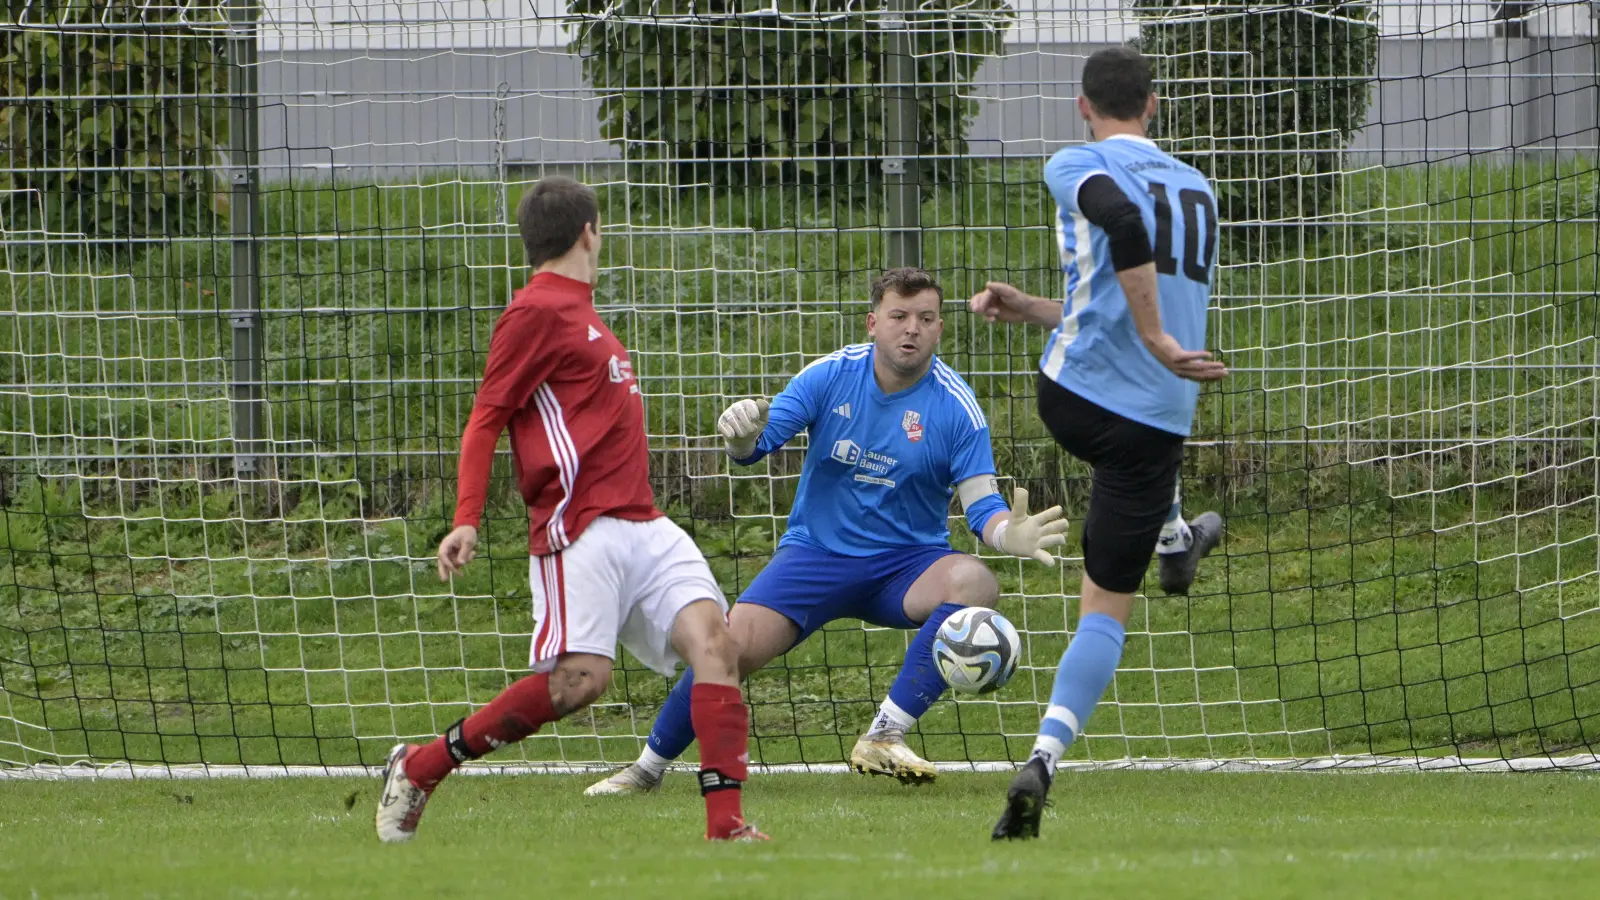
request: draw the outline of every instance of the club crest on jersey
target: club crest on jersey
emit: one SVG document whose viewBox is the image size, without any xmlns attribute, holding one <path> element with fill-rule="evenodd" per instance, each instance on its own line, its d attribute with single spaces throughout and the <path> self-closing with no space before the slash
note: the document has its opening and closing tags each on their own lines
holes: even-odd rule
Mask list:
<svg viewBox="0 0 1600 900">
<path fill-rule="evenodd" d="M 909 409 L 904 414 L 902 421 L 902 427 L 911 442 L 919 442 L 923 436 L 923 427 L 920 422 L 920 413 Z"/>
<path fill-rule="evenodd" d="M 614 355 L 609 362 L 609 374 L 611 382 L 615 383 L 634 382 L 634 375 L 630 361 L 620 359 Z M 630 393 L 638 393 L 638 384 L 630 384 Z"/>
</svg>

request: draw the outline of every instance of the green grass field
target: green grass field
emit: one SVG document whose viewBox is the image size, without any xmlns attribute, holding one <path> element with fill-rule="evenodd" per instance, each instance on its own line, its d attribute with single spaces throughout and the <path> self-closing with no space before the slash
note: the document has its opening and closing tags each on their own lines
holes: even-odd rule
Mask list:
<svg viewBox="0 0 1600 900">
<path fill-rule="evenodd" d="M 561 777 L 472 777 L 447 781 L 430 805 L 416 841 L 403 846 L 380 846 L 371 830 L 376 780 L 308 779 L 245 782 L 13 783 L 0 786 L 0 900 L 91 898 L 481 898 L 486 896 L 923 898 L 953 893 L 999 897 L 1336 898 L 1363 896 L 1450 900 L 1575 897 L 1600 877 L 1594 829 L 1600 779 L 1590 776 L 1100 773 L 1062 774 L 1038 842 L 996 845 L 988 838 L 1006 782 L 1004 775 L 949 775 L 925 790 L 843 776 L 768 776 L 751 782 L 745 808 L 775 840 L 766 844 L 709 845 L 700 838 L 703 813 L 691 777 L 676 775 L 660 795 L 599 801 L 580 797 L 584 779 Z"/>
</svg>

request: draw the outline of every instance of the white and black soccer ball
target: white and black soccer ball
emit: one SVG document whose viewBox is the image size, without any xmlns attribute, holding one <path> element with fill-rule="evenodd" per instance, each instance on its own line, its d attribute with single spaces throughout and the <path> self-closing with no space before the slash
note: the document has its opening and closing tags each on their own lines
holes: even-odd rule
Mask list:
<svg viewBox="0 0 1600 900">
<path fill-rule="evenodd" d="M 1004 686 L 1015 673 L 1022 650 L 1017 630 L 1005 617 L 993 610 L 980 607 L 968 607 L 955 612 L 942 623 L 933 643 L 932 653 L 937 669 L 949 686 L 957 692 L 980 694 L 990 693 Z"/>
</svg>

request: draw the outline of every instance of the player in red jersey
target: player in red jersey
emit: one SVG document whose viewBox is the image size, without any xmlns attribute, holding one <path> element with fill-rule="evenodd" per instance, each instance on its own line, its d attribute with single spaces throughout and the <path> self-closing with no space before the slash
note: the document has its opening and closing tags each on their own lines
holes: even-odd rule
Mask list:
<svg viewBox="0 0 1600 900">
<path fill-rule="evenodd" d="M 494 327 L 485 374 L 462 440 L 455 527 L 439 546 L 438 571 L 443 581 L 473 560 L 495 444 L 509 425 L 517 483 L 530 511 L 530 571 L 535 623 L 530 674 L 426 746 L 399 744 L 389 754 L 375 823 L 381 840 L 409 841 L 433 789 L 461 763 L 513 742 L 597 700 L 608 685 L 618 640 L 647 665 L 669 677 L 681 660 L 693 665 L 692 723 L 703 752 L 700 776 L 709 839 L 765 839 L 741 818 L 740 788 L 747 775 L 747 713 L 737 684 L 737 650 L 726 625 L 727 603 L 702 555 L 686 534 L 656 508 L 648 481 L 648 450 L 641 399 L 626 350 L 593 310 L 592 295 L 601 243 L 594 190 L 569 178 L 553 176 L 539 181 L 522 197 L 516 215 L 534 277 L 513 299 Z"/>
</svg>

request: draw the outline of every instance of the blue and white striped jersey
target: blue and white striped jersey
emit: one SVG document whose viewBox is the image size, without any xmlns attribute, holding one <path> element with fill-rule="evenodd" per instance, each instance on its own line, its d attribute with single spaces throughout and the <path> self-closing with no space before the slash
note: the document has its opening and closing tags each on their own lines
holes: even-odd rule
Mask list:
<svg viewBox="0 0 1600 900">
<path fill-rule="evenodd" d="M 1045 179 L 1058 205 L 1058 241 L 1065 280 L 1064 316 L 1047 343 L 1040 370 L 1055 382 L 1106 409 L 1155 428 L 1186 436 L 1192 431 L 1199 384 L 1173 375 L 1143 347 L 1110 258 L 1107 234 L 1087 220 L 1077 205 L 1078 188 L 1094 174 L 1108 174 L 1142 213 L 1154 246 L 1163 328 L 1187 350 L 1203 350 L 1218 236 L 1215 195 L 1201 172 L 1167 155 L 1147 139 L 1119 134 L 1100 142 L 1060 150 L 1046 163 Z"/>
</svg>

